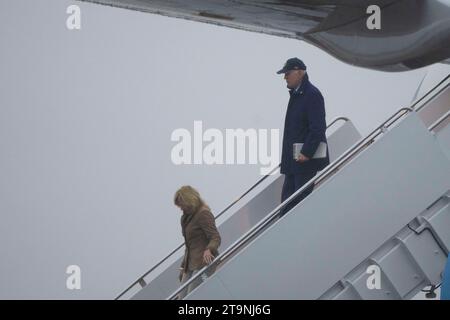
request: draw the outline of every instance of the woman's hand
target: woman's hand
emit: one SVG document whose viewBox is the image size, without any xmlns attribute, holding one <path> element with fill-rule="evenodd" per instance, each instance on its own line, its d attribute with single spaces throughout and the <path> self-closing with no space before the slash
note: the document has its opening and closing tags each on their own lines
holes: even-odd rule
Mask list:
<svg viewBox="0 0 450 320">
<path fill-rule="evenodd" d="M 179 268 L 180 272 L 179 270 L 179 274 L 178 278 L 180 282 L 182 282 L 184 275 L 184 270 L 183 268 Z"/>
<path fill-rule="evenodd" d="M 214 257 L 209 249 L 206 249 L 203 254 L 203 260 L 206 264 L 210 264 L 213 261 Z"/>
</svg>

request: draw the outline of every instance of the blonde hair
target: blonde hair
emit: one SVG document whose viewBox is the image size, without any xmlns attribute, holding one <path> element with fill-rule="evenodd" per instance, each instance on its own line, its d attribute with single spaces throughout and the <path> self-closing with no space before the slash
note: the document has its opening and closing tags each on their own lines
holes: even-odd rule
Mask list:
<svg viewBox="0 0 450 320">
<path fill-rule="evenodd" d="M 210 209 L 203 200 L 200 196 L 199 192 L 191 186 L 187 185 L 182 187 L 178 190 L 177 190 L 174 196 L 174 204 L 179 207 L 186 209 L 191 213 L 196 212 L 203 207 L 209 210 Z"/>
</svg>

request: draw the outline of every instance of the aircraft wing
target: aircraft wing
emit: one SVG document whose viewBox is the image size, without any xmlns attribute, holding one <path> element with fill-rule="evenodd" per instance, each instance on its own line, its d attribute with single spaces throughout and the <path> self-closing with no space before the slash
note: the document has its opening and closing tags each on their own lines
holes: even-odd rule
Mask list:
<svg viewBox="0 0 450 320">
<path fill-rule="evenodd" d="M 345 62 L 362 67 L 387 71 L 400 71 L 418 68 L 450 58 L 450 1 L 446 0 L 301 0 L 294 1 L 276 0 L 163 0 L 78 0 L 89 2 L 201 22 L 289 38 L 304 40 L 324 50 L 335 57 Z M 379 13 L 380 29 L 370 29 L 367 24 L 373 14 L 367 10 L 370 5 L 377 5 L 380 9 Z"/>
</svg>

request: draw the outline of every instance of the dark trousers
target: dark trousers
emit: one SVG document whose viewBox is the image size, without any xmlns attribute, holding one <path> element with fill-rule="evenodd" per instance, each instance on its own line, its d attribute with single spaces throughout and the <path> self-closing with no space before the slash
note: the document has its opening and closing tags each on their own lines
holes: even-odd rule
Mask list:
<svg viewBox="0 0 450 320">
<path fill-rule="evenodd" d="M 292 195 L 292 194 L 303 186 L 311 179 L 316 175 L 317 171 L 312 171 L 304 173 L 296 174 L 286 174 L 284 182 L 282 189 L 282 194 L 281 201 L 283 202 Z M 292 200 L 289 204 L 280 211 L 280 217 L 286 213 L 301 201 L 308 195 L 313 191 L 314 185 L 313 185 L 308 186 L 305 190 L 298 195 L 296 199 Z"/>
</svg>

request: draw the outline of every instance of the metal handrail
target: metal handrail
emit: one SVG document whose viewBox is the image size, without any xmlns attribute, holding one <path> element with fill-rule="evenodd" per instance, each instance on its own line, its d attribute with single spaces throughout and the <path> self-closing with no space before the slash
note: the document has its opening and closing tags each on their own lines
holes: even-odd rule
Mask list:
<svg viewBox="0 0 450 320">
<path fill-rule="evenodd" d="M 166 261 L 174 254 L 183 247 L 185 243 L 184 242 L 178 246 L 156 264 L 149 270 L 140 277 L 135 281 L 128 287 L 118 295 L 115 300 L 121 299 L 120 298 L 137 284 L 140 284 L 143 289 L 147 284 L 144 279 L 147 276 L 151 273 Z M 261 178 L 253 185 L 223 210 L 216 216 L 213 218 L 216 220 L 222 216 L 222 215 L 253 190 L 276 171 L 280 168 L 281 163 L 275 167 L 267 174 Z M 345 122 L 349 121 L 349 118 L 341 116 L 333 119 L 327 127 L 328 130 L 332 126 L 339 121 L 343 121 Z"/>
<path fill-rule="evenodd" d="M 278 212 L 293 201 L 295 198 L 307 188 L 312 185 L 323 180 L 335 172 L 334 170 L 340 165 L 355 155 L 364 147 L 366 146 L 368 141 L 371 141 L 383 132 L 405 114 L 414 110 L 410 108 L 401 108 L 368 135 L 356 143 L 337 159 L 307 183 L 299 189 L 287 199 L 273 210 L 269 214 L 237 240 L 213 261 L 211 264 L 204 267 L 181 286 L 174 291 L 167 299 L 168 300 L 174 299 L 177 295 L 211 267 L 216 266 L 234 253 L 261 230 L 265 228 L 271 221 L 278 217 Z M 395 118 L 392 122 L 388 122 Z"/>
<path fill-rule="evenodd" d="M 357 142 L 336 160 L 330 164 L 322 171 L 288 198 L 258 223 L 243 235 L 214 260 L 211 264 L 204 267 L 170 295 L 167 300 L 174 299 L 177 295 L 211 267 L 216 266 L 233 254 L 249 240 L 259 233 L 259 231 L 265 228 L 273 220 L 278 217 L 278 212 L 289 204 L 301 193 L 310 186 L 320 182 L 336 172 L 336 169 L 342 164 L 354 156 L 371 142 L 378 136 L 383 133 L 393 124 L 399 119 L 406 114 L 413 111 L 418 112 L 432 99 L 443 91 L 448 85 L 440 90 L 418 108 L 414 111 L 414 107 L 443 83 L 450 78 L 449 74 L 417 101 L 413 103 L 410 107 L 400 109 L 364 138 Z M 440 118 L 447 118 L 447 114 Z"/>
<path fill-rule="evenodd" d="M 434 130 L 434 129 L 447 119 L 450 115 L 450 111 L 447 111 L 447 112 L 432 124 L 428 129 L 430 131 Z"/>
<path fill-rule="evenodd" d="M 336 122 L 341 120 L 345 122 L 349 121 L 349 118 L 341 116 L 340 117 L 336 117 L 335 119 L 331 121 L 329 125 L 328 124 L 327 129 L 329 128 L 336 123 Z"/>
<path fill-rule="evenodd" d="M 449 73 L 446 77 L 437 84 L 430 90 L 424 95 L 410 106 L 410 108 L 415 110 L 417 112 L 421 110 L 425 105 L 426 104 L 422 104 L 419 108 L 415 109 L 413 108 L 431 93 L 434 92 L 435 89 L 450 78 L 450 74 Z M 447 85 L 436 92 L 434 94 L 430 99 L 434 98 L 436 96 L 449 86 L 449 83 L 447 83 Z"/>
</svg>

